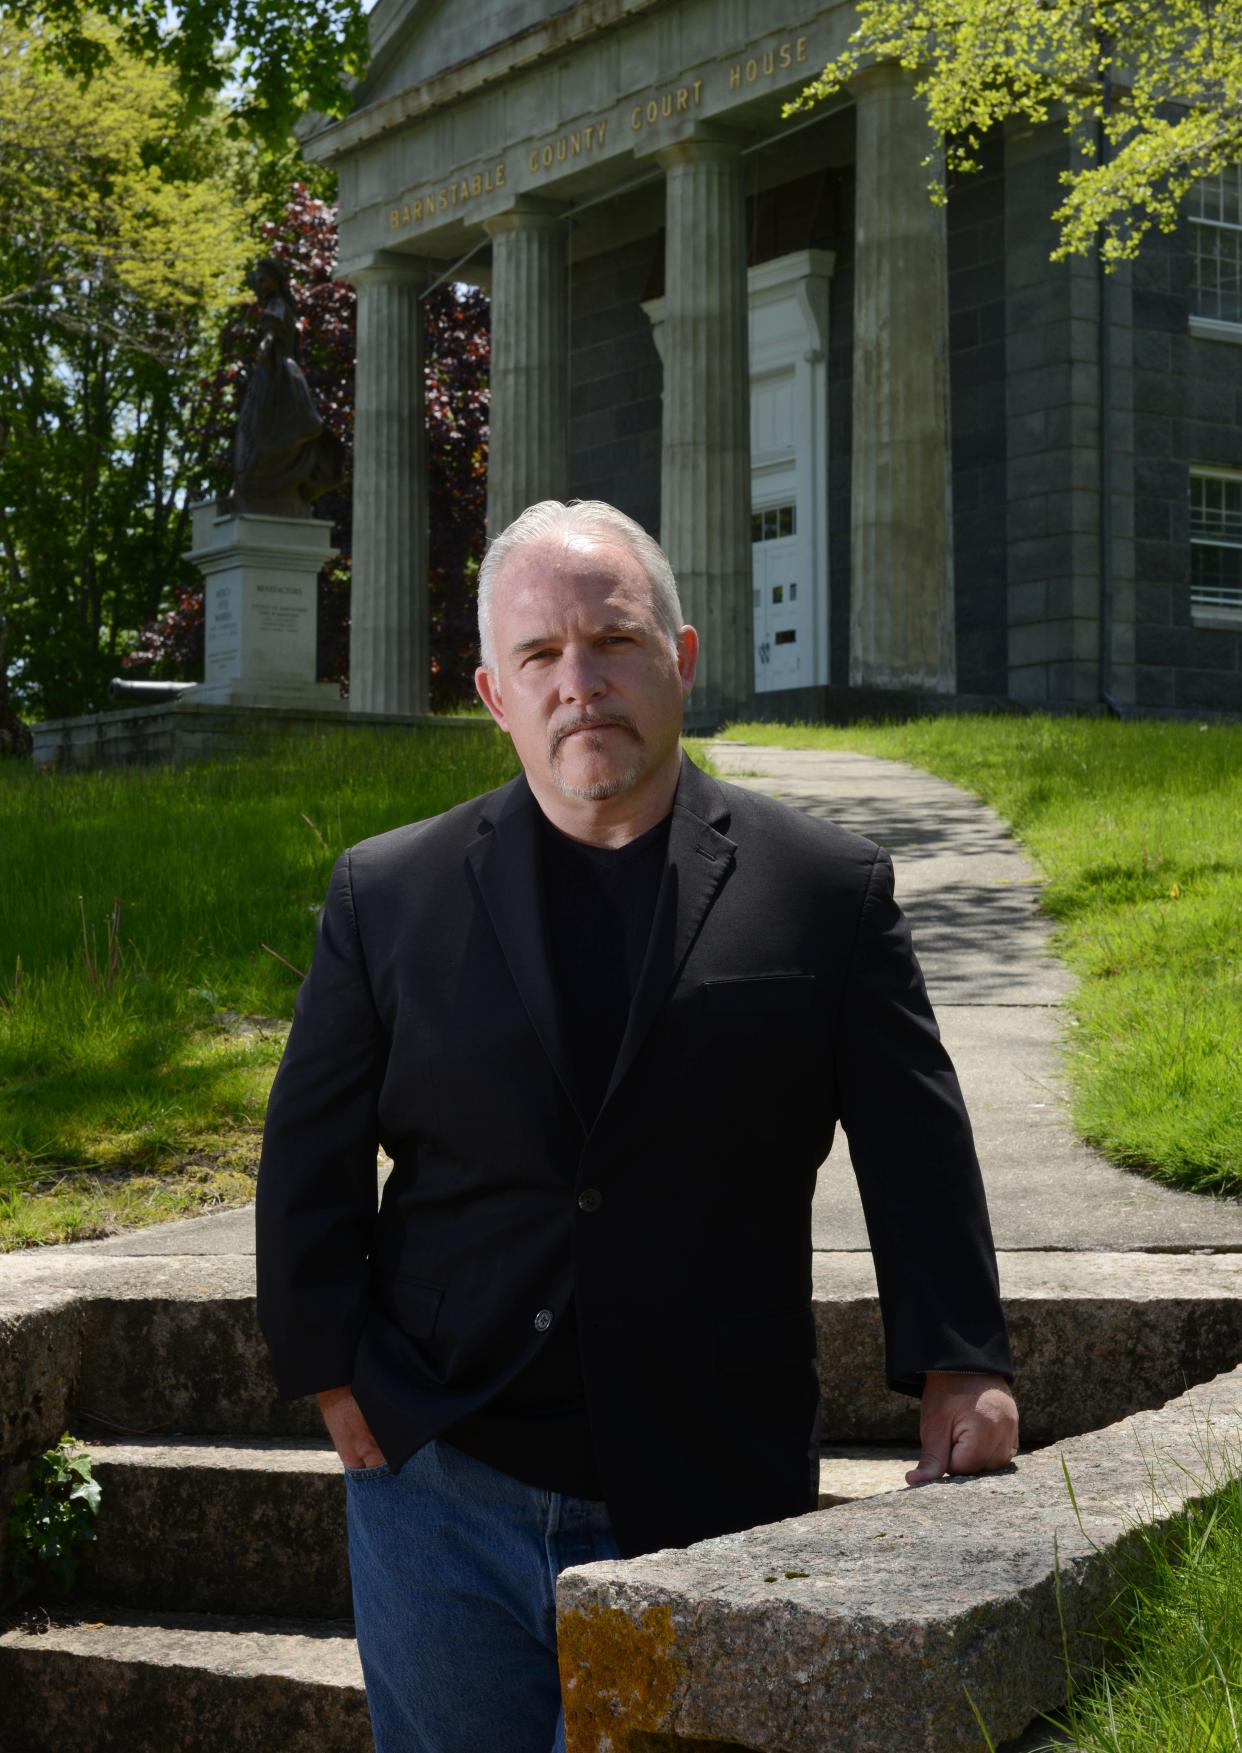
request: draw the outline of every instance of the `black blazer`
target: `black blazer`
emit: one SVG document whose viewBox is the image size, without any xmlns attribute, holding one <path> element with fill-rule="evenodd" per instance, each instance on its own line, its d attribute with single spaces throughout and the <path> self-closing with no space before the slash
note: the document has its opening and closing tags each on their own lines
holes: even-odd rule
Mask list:
<svg viewBox="0 0 1242 1753">
<path fill-rule="evenodd" d="M 538 808 L 524 778 L 437 817 L 366 840 L 338 859 L 267 1115 L 257 1195 L 258 1313 L 284 1397 L 349 1383 L 391 1467 L 488 1399 L 532 1358 L 573 1295 L 593 1438 L 617 1543 L 627 1556 L 798 1514 L 815 1506 L 818 1396 L 811 1311 L 810 1199 L 839 1118 L 848 1134 L 878 1274 L 891 1383 L 917 1394 L 926 1369 L 1011 1371 L 983 1190 L 958 1082 L 939 1038 L 884 851 L 835 825 L 711 778 L 683 763 L 650 943 L 607 1098 L 589 1130 L 574 1108 L 536 881 Z M 395 1163 L 377 1215 L 376 1142 Z"/>
</svg>

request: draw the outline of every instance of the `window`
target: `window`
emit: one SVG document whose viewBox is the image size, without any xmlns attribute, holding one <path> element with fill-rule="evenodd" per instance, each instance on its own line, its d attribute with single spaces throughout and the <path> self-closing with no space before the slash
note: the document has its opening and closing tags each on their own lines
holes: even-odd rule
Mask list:
<svg viewBox="0 0 1242 1753">
<path fill-rule="evenodd" d="M 1197 621 L 1242 620 L 1242 472 L 1192 470 L 1190 478 L 1191 584 L 1192 617 Z"/>
<path fill-rule="evenodd" d="M 794 503 L 783 504 L 752 513 L 752 543 L 781 539 L 796 534 L 796 512 Z"/>
<path fill-rule="evenodd" d="M 1188 213 L 1191 223 L 1191 309 L 1196 315 L 1217 321 L 1242 324 L 1242 165 L 1199 179 L 1188 194 Z"/>
</svg>

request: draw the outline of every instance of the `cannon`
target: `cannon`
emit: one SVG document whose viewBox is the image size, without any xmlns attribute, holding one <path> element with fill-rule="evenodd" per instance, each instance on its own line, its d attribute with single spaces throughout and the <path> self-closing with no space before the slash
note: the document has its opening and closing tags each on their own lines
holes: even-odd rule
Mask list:
<svg viewBox="0 0 1242 1753">
<path fill-rule="evenodd" d="M 174 701 L 199 685 L 192 682 L 128 680 L 123 678 L 112 678 L 108 685 L 108 697 L 114 700 L 125 700 L 141 705 L 152 705 Z"/>
</svg>

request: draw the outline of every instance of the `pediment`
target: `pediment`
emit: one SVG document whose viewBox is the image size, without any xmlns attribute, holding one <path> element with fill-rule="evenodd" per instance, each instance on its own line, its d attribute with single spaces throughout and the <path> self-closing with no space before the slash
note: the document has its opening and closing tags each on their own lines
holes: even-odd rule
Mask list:
<svg viewBox="0 0 1242 1753">
<path fill-rule="evenodd" d="M 384 100 L 484 56 L 506 42 L 563 13 L 576 10 L 576 0 L 380 0 L 370 18 L 372 60 L 355 93 L 355 109 Z"/>
</svg>

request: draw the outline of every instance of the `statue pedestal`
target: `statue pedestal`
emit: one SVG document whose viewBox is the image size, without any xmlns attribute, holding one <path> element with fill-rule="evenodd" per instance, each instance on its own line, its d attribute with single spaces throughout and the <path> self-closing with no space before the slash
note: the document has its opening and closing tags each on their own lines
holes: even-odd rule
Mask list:
<svg viewBox="0 0 1242 1753">
<path fill-rule="evenodd" d="M 183 696 L 187 702 L 244 706 L 313 706 L 319 710 L 346 707 L 334 682 L 316 682 L 317 576 L 332 555 L 331 524 L 324 520 L 235 512 L 212 500 L 193 506 L 193 546 L 187 557 L 203 573 L 205 584 L 205 667 L 203 683 Z"/>
</svg>

